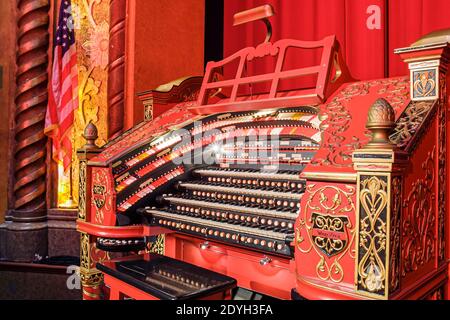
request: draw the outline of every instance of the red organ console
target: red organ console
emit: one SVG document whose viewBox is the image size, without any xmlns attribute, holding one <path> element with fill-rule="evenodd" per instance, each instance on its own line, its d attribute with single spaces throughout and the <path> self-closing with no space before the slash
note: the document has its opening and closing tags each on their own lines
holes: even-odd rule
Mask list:
<svg viewBox="0 0 450 320">
<path fill-rule="evenodd" d="M 164 234 L 164 255 L 168 257 L 220 273 L 236 279 L 238 286 L 281 299 L 441 299 L 447 296 L 448 280 L 448 225 L 447 98 L 449 45 L 442 32 L 426 37 L 410 47 L 396 51 L 410 66 L 411 76 L 363 81 L 352 80 L 341 56 L 340 47 L 334 36 L 318 41 L 281 40 L 273 43 L 267 41 L 255 48 L 245 48 L 222 61 L 209 63 L 197 100 L 179 103 L 152 121 L 144 122 L 100 149 L 95 146 L 96 128 L 90 125 L 86 130 L 87 145 L 80 152 L 80 207 L 78 228 L 81 233 L 81 272 L 85 299 L 99 299 L 102 286 L 102 276 L 95 264 L 109 259 L 112 252 L 136 252 L 144 250 L 155 236 Z M 321 56 L 317 65 L 287 69 L 286 59 L 288 51 L 321 49 Z M 274 70 L 260 75 L 246 75 L 247 65 L 257 59 L 274 59 Z M 313 76 L 316 84 L 311 88 L 299 87 L 283 91 L 283 84 L 296 84 L 300 79 Z M 216 75 L 233 62 L 236 76 L 230 79 Z M 252 92 L 261 83 L 263 89 Z"/>
</svg>

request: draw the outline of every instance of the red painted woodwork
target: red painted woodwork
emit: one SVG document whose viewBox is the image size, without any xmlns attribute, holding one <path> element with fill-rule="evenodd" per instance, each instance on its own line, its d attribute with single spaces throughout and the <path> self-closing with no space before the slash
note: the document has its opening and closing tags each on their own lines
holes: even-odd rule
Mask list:
<svg viewBox="0 0 450 320">
<path fill-rule="evenodd" d="M 95 224 L 87 222 L 78 221 L 77 226 L 78 230 L 82 231 L 95 236 L 102 237 L 111 237 L 120 239 L 125 238 L 132 238 L 136 237 L 136 238 L 144 236 L 144 227 L 140 225 L 136 226 L 118 227 L 109 226 L 105 226 L 101 224 Z M 151 235 L 150 233 L 147 235 Z"/>
<path fill-rule="evenodd" d="M 155 89 L 142 92 L 137 95 L 139 99 L 144 105 L 144 107 L 151 107 L 152 111 L 152 118 L 146 120 L 152 120 L 158 117 L 167 111 L 173 108 L 178 104 L 182 102 L 186 102 L 196 100 L 204 77 L 197 76 L 197 77 L 182 78 L 160 86 Z"/>
<path fill-rule="evenodd" d="M 320 41 L 281 40 L 275 43 L 265 42 L 255 48 L 249 47 L 241 50 L 221 61 L 207 63 L 205 75 L 198 99 L 198 105 L 190 108 L 195 114 L 204 114 L 272 108 L 282 105 L 286 107 L 304 105 L 315 105 L 322 102 L 344 82 L 352 80 L 341 56 L 339 46 L 334 36 L 329 36 Z M 322 54 L 317 64 L 313 63 L 304 67 L 291 67 L 286 65 L 288 53 L 297 50 L 310 50 L 313 49 L 320 49 Z M 247 74 L 248 64 L 258 58 L 262 59 L 271 57 L 275 59 L 274 68 L 266 73 L 255 75 Z M 280 85 L 284 81 L 312 76 L 316 79 L 311 88 L 298 87 L 290 88 L 290 95 L 285 95 Z M 238 64 L 230 79 L 218 79 L 217 75 L 220 70 L 225 70 L 237 60 Z M 267 90 L 256 91 L 257 95 L 250 94 L 250 100 L 248 90 L 253 91 L 253 86 L 260 83 L 266 84 Z M 215 95 L 226 96 L 219 101 L 210 97 Z"/>
<path fill-rule="evenodd" d="M 144 113 L 140 102 L 135 93 L 155 88 L 161 84 L 183 77 L 203 74 L 204 62 L 204 2 L 195 0 L 172 1 L 160 0 L 127 0 L 125 67 L 126 72 L 125 81 L 125 97 L 124 130 L 130 129 L 144 119 Z"/>
<path fill-rule="evenodd" d="M 250 9 L 245 11 L 239 12 L 234 15 L 234 22 L 233 24 L 234 26 L 242 24 L 259 20 L 263 20 L 273 16 L 274 14 L 273 8 L 269 5 L 264 5 L 262 6 Z"/>
<path fill-rule="evenodd" d="M 355 82 L 350 76 L 339 54 L 340 47 L 333 35 L 320 41 L 306 41 L 284 40 L 243 49 L 222 61 L 209 63 L 198 100 L 179 104 L 150 123 L 144 123 L 114 141 L 88 163 L 92 170 L 89 177 L 93 187 L 88 196 L 92 198 L 88 223 L 79 223 L 79 229 L 95 236 L 125 238 L 129 236 L 166 234 L 165 255 L 225 274 L 236 279 L 239 286 L 281 299 L 289 299 L 294 288 L 300 296 L 310 299 L 365 299 L 366 295 L 359 293 L 355 282 L 356 268 L 358 211 L 357 178 L 352 159 L 353 152 L 367 145 L 370 135 L 366 127 L 368 110 L 377 99 L 384 98 L 393 108 L 397 121 L 411 105 L 409 77 L 399 77 Z M 156 187 L 166 185 L 174 175 L 179 176 L 186 171 L 174 165 L 168 172 L 160 173 L 157 169 L 193 149 L 236 136 L 259 136 L 272 130 L 293 137 L 305 136 L 320 143 L 319 149 L 300 176 L 306 180 L 306 190 L 301 199 L 299 214 L 295 223 L 294 258 L 283 257 L 217 241 L 206 241 L 196 236 L 188 236 L 162 229 L 138 226 L 116 227 L 115 214 L 128 215 L 140 200 L 151 194 Z M 444 135 L 442 119 L 446 119 L 447 96 L 441 98 L 445 108 L 433 109 L 423 130 L 411 133 L 417 138 L 417 147 L 408 151 L 410 156 L 403 178 L 403 202 L 401 208 L 401 253 L 398 257 L 399 265 L 399 290 L 388 298 L 397 299 L 434 298 L 445 283 L 448 266 L 446 262 L 450 251 L 447 246 L 447 257 L 443 257 L 443 232 L 438 226 L 439 201 L 446 183 L 441 181 L 445 172 L 437 170 L 445 157 L 445 150 L 438 150 L 440 135 Z M 326 253 L 314 242 L 311 229 L 315 214 L 340 218 L 346 228 L 338 235 L 347 241 L 342 250 L 335 254 Z M 282 128 L 276 126 L 269 110 L 251 116 L 240 122 L 226 112 L 282 108 L 289 106 L 313 108 L 314 112 L 302 123 Z M 284 70 L 287 47 L 312 49 L 322 47 L 321 62 Z M 165 135 L 167 131 L 186 126 L 209 115 L 218 117 L 208 117 L 201 128 L 188 129 L 199 139 L 193 139 L 178 149 L 174 147 L 181 138 Z M 281 79 L 312 74 L 318 73 L 316 84 L 309 89 L 291 80 L 292 89 L 284 92 L 279 83 Z M 261 61 L 270 60 L 275 69 L 258 75 L 244 74 L 247 62 L 257 58 Z M 140 293 L 113 279 L 107 278 L 114 287 L 111 298 L 118 299 L 124 290 L 141 298 Z M 222 69 L 233 61 L 237 62 L 236 72 L 230 79 Z M 228 129 L 206 137 L 200 135 L 209 129 L 222 127 Z M 264 81 L 269 82 L 268 86 L 253 89 L 252 85 Z M 129 191 L 119 204 L 118 199 L 124 191 Z M 238 124 L 245 124 L 244 130 L 236 129 Z M 420 194 L 422 199 L 415 199 L 414 194 Z M 403 135 L 411 134 L 406 128 Z M 135 182 L 134 188 L 126 189 Z M 246 90 L 239 91 L 242 84 Z M 99 184 L 106 188 L 95 188 Z M 409 52 L 404 57 L 412 57 Z"/>
<path fill-rule="evenodd" d="M 323 104 L 319 106 L 321 113 L 329 116 L 322 122 L 322 126 L 327 126 L 328 128 L 323 134 L 321 147 L 310 165 L 303 170 L 302 175 L 318 172 L 325 173 L 333 172 L 338 173 L 355 173 L 351 157 L 353 151 L 365 145 L 368 141 L 367 131 L 365 127 L 367 118 L 367 113 L 370 106 L 374 101 L 381 97 L 387 100 L 394 107 L 397 119 L 410 101 L 408 96 L 410 88 L 409 83 L 409 77 L 398 77 L 394 78 L 382 79 L 345 84 Z"/>
<path fill-rule="evenodd" d="M 177 234 L 166 235 L 166 255 L 189 263 L 227 275 L 236 279 L 239 286 L 281 299 L 290 299 L 291 290 L 295 281 L 295 266 L 292 260 L 251 251 L 230 246 L 222 243 L 210 242 L 206 249 L 201 249 L 201 245 L 205 243 L 205 240 L 200 239 Z M 260 261 L 266 257 L 270 258 L 271 262 L 266 265 L 260 265 Z"/>
<path fill-rule="evenodd" d="M 155 297 L 135 287 L 120 280 L 109 275 L 105 275 L 104 278 L 105 285 L 109 286 L 110 288 L 109 300 L 123 300 L 126 296 L 135 300 L 160 300 Z M 230 296 L 230 292 L 220 293 L 214 294 L 205 298 L 200 300 L 229 300 Z"/>
</svg>

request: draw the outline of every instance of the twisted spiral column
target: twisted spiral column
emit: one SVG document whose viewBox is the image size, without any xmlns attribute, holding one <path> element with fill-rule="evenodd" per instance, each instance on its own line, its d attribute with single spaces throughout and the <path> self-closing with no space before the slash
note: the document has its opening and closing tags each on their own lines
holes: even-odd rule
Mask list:
<svg viewBox="0 0 450 320">
<path fill-rule="evenodd" d="M 125 97 L 124 91 L 125 81 L 125 57 L 126 17 L 127 1 L 123 0 L 110 0 L 110 35 L 109 58 L 108 81 L 108 134 L 111 139 L 122 132 L 124 124 L 123 119 L 124 119 Z"/>
<path fill-rule="evenodd" d="M 17 213 L 13 215 L 12 220 L 18 220 L 25 219 L 29 222 L 41 215 L 46 206 L 46 145 L 47 139 L 44 133 L 46 108 L 48 100 L 47 86 L 48 82 L 48 67 L 49 31 L 48 33 L 50 0 L 17 0 L 17 54 L 16 58 L 17 68 L 16 77 L 15 116 L 14 133 L 15 139 L 13 168 L 14 174 L 14 198 L 13 209 Z"/>
</svg>

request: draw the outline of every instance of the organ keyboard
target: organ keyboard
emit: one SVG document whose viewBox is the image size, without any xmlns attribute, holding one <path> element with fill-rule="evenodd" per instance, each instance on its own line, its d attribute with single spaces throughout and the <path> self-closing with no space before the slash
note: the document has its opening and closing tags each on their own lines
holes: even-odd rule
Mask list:
<svg viewBox="0 0 450 320">
<path fill-rule="evenodd" d="M 285 40 L 244 49 L 221 62 L 209 62 L 197 101 L 180 103 L 159 117 L 138 126 L 113 141 L 101 150 L 91 150 L 96 137 L 87 135 L 87 147 L 80 152 L 80 217 L 77 228 L 81 231 L 82 273 L 85 279 L 99 275 L 94 263 L 107 258 L 105 251 L 137 251 L 148 248 L 153 237 L 164 235 L 163 251 L 166 256 L 234 277 L 239 286 L 282 299 L 300 296 L 312 299 L 373 299 L 421 298 L 442 289 L 448 268 L 445 262 L 446 180 L 446 97 L 424 97 L 414 100 L 410 93 L 416 86 L 406 77 L 402 77 L 355 82 L 348 73 L 336 39 L 332 36 L 316 42 Z M 315 66 L 282 71 L 288 49 L 308 49 L 322 48 L 321 64 Z M 406 61 L 427 61 L 442 53 L 445 62 L 450 54 L 447 43 L 403 49 Z M 277 69 L 272 73 L 250 76 L 243 73 L 256 57 L 264 59 L 268 56 L 275 57 Z M 315 87 L 281 90 L 279 82 L 313 75 L 317 76 Z M 239 66 L 235 79 L 222 80 L 215 74 L 232 61 L 237 61 Z M 244 91 L 261 82 L 269 82 L 270 91 Z M 436 68 L 434 83 L 446 89 L 446 78 L 437 76 Z M 84 290 L 93 291 L 91 282 L 84 280 Z"/>
</svg>

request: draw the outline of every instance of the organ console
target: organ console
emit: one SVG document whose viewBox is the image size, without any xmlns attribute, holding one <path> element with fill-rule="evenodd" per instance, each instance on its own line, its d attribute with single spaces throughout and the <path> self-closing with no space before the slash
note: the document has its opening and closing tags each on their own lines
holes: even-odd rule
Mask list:
<svg viewBox="0 0 450 320">
<path fill-rule="evenodd" d="M 103 277 L 95 263 L 109 260 L 109 252 L 137 252 L 145 249 L 155 235 L 164 235 L 164 255 L 236 278 L 238 286 L 281 299 L 301 297 L 309 299 L 437 299 L 447 296 L 448 250 L 447 152 L 447 99 L 449 46 L 447 42 L 434 42 L 432 36 L 416 45 L 395 51 L 409 64 L 412 76 L 362 81 L 355 81 L 348 73 L 335 37 L 331 36 L 319 41 L 280 40 L 274 43 L 266 42 L 254 48 L 246 48 L 220 62 L 209 62 L 197 100 L 181 102 L 151 121 L 144 122 L 101 149 L 92 146 L 97 134 L 91 124 L 86 131 L 87 146 L 80 151 L 80 202 L 78 228 L 81 233 L 81 272 L 85 299 L 99 299 Z M 322 51 L 318 66 L 285 69 L 287 50 L 311 50 L 318 48 Z M 275 58 L 274 71 L 258 75 L 246 75 L 247 65 L 256 59 Z M 281 83 L 315 75 L 315 87 L 282 90 Z M 233 61 L 238 63 L 234 79 L 216 77 L 217 70 L 223 70 Z M 261 83 L 268 84 L 267 89 L 254 92 L 246 90 Z M 263 10 L 248 13 L 266 20 Z"/>
</svg>

